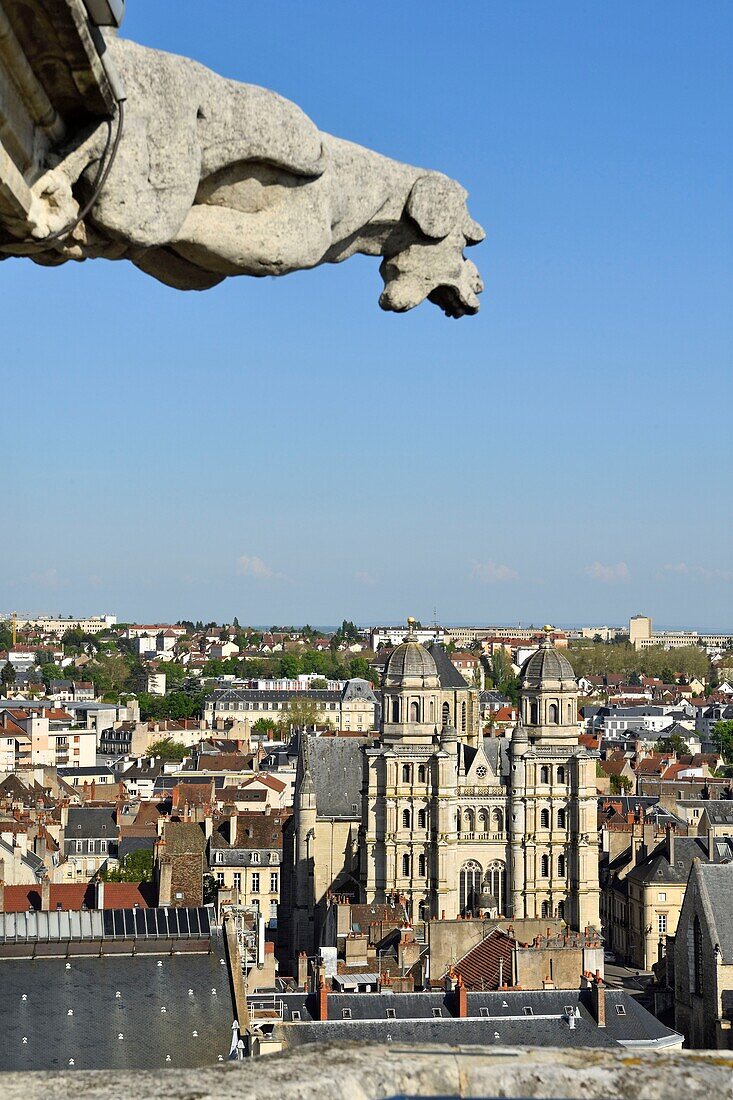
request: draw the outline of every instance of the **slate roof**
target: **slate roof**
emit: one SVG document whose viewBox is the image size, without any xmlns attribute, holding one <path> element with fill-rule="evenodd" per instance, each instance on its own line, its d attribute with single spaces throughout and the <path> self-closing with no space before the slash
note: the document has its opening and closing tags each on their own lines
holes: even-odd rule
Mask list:
<svg viewBox="0 0 733 1100">
<path fill-rule="evenodd" d="M 694 872 L 707 913 L 714 926 L 710 929 L 714 944 L 720 945 L 723 964 L 733 964 L 733 923 L 730 918 L 731 902 L 733 895 L 733 863 L 700 865 L 696 865 Z"/>
<path fill-rule="evenodd" d="M 705 802 L 704 809 L 710 824 L 715 825 L 726 825 L 730 824 L 733 828 L 733 801 L 729 800 L 710 800 Z"/>
<path fill-rule="evenodd" d="M 606 990 L 606 1028 L 598 1028 L 591 1011 L 590 990 L 514 991 L 467 994 L 468 1018 L 455 1019 L 453 995 L 442 993 L 366 993 L 328 994 L 328 1022 L 314 1021 L 315 998 L 301 993 L 281 995 L 285 1007 L 284 1024 L 275 1030 L 288 1047 L 332 1041 L 437 1043 L 455 1045 L 517 1045 L 570 1048 L 612 1047 L 618 1044 L 664 1046 L 679 1042 L 680 1037 L 655 1018 L 624 990 Z M 569 1011 L 574 1012 L 574 1028 L 569 1027 Z M 293 1010 L 300 1013 L 300 1022 L 293 1021 Z M 344 1009 L 352 1018 L 344 1020 Z M 387 1010 L 396 1015 L 388 1019 Z M 616 1004 L 624 1011 L 617 1013 Z"/>
<path fill-rule="evenodd" d="M 443 645 L 433 642 L 427 648 L 435 663 L 441 688 L 448 690 L 462 689 L 467 691 L 467 684 L 465 679 L 452 663 L 449 655 Z"/>
<path fill-rule="evenodd" d="M 217 940 L 212 954 L 191 954 L 84 957 L 73 957 L 68 970 L 65 959 L 2 960 L 3 996 L 0 1000 L 0 1071 L 43 1070 L 70 1070 L 69 1061 L 73 1058 L 73 1070 L 195 1068 L 215 1064 L 228 1058 L 234 1015 L 222 944 Z"/>
<path fill-rule="evenodd" d="M 361 797 L 363 760 L 362 751 L 363 746 L 372 742 L 368 737 L 334 737 L 324 738 L 309 736 L 307 752 L 309 766 L 316 792 L 316 807 L 318 815 L 325 818 L 338 818 L 350 820 L 361 820 Z"/>
<path fill-rule="evenodd" d="M 685 884 L 688 880 L 694 859 L 699 859 L 707 863 L 709 858 L 706 843 L 699 837 L 676 837 L 675 842 L 675 859 L 672 865 L 669 860 L 666 839 L 656 846 L 647 857 L 627 873 L 627 880 L 647 883 L 658 880 L 664 882 Z"/>
<path fill-rule="evenodd" d="M 117 838 L 117 827 L 114 810 L 110 808 L 69 807 L 68 818 L 64 837 L 66 841 L 82 839 L 101 839 Z"/>
</svg>

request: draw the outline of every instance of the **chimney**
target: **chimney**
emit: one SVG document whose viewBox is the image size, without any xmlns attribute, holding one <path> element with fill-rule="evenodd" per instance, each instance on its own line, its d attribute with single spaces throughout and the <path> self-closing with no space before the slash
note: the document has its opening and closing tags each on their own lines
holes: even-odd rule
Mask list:
<svg viewBox="0 0 733 1100">
<path fill-rule="evenodd" d="M 666 836 L 667 858 L 670 865 L 674 866 L 675 862 L 675 831 L 674 827 L 671 823 L 666 826 Z"/>
<path fill-rule="evenodd" d="M 0 860 L 0 913 L 5 913 L 5 901 L 4 892 L 5 888 L 4 877 L 4 861 Z"/>
<path fill-rule="evenodd" d="M 643 826 L 643 842 L 642 847 L 645 858 L 650 853 L 654 845 L 655 835 L 655 828 L 653 822 L 645 822 Z"/>
<path fill-rule="evenodd" d="M 238 827 L 238 816 L 236 810 L 230 815 L 229 832 L 229 839 L 230 845 L 234 846 L 236 842 Z"/>
<path fill-rule="evenodd" d="M 302 991 L 307 991 L 308 975 L 308 960 L 306 952 L 302 951 L 298 954 L 297 963 L 297 979 L 298 989 Z"/>
<path fill-rule="evenodd" d="M 606 1022 L 605 989 L 603 981 L 598 970 L 597 970 L 591 984 L 592 1011 L 597 1023 L 597 1027 L 601 1028 L 605 1028 Z"/>
<path fill-rule="evenodd" d="M 455 1014 L 457 1018 L 464 1019 L 468 1017 L 467 994 L 465 983 L 461 975 L 459 973 L 456 983 L 454 993 Z"/>
<path fill-rule="evenodd" d="M 105 882 L 101 879 L 98 879 L 96 885 L 96 909 L 103 910 L 104 908 Z"/>
<path fill-rule="evenodd" d="M 45 875 L 41 883 L 41 910 L 46 912 L 50 911 L 51 904 L 50 899 L 50 880 L 47 874 Z"/>
<path fill-rule="evenodd" d="M 321 976 L 317 993 L 318 1001 L 318 1020 L 321 1022 L 328 1022 L 328 991 L 323 977 Z"/>
</svg>

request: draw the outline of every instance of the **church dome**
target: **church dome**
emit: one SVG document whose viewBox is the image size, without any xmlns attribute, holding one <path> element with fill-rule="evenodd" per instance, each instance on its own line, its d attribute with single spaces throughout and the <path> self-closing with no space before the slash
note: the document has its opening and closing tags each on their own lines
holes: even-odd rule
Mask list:
<svg viewBox="0 0 733 1100">
<path fill-rule="evenodd" d="M 568 659 L 553 646 L 549 631 L 547 631 L 538 650 L 525 661 L 521 671 L 521 688 L 537 690 L 544 688 L 577 689 L 574 671 Z"/>
<path fill-rule="evenodd" d="M 403 685 L 414 687 L 436 687 L 438 682 L 437 666 L 433 657 L 427 649 L 417 641 L 411 628 L 404 641 L 392 652 L 385 669 L 385 686 L 397 687 Z"/>
</svg>

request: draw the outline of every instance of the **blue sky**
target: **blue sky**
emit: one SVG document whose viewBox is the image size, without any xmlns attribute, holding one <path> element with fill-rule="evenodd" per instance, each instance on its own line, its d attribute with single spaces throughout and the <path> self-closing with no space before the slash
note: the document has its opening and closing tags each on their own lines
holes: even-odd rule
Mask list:
<svg viewBox="0 0 733 1100">
<path fill-rule="evenodd" d="M 424 619 L 451 621 L 619 622 L 641 610 L 661 624 L 732 630 L 733 582 L 730 487 L 731 329 L 731 6 L 724 2 L 488 2 L 273 0 L 260 5 L 222 0 L 130 0 L 124 34 L 143 43 L 191 55 L 227 76 L 271 87 L 302 106 L 323 129 L 456 177 L 470 190 L 470 212 L 487 228 L 487 240 L 471 253 L 487 282 L 479 317 L 450 321 L 429 304 L 403 317 L 380 312 L 378 262 L 364 258 L 279 280 L 233 280 L 205 294 L 175 293 L 124 264 L 87 263 L 50 271 L 14 259 L 2 264 L 6 504 L 0 610 L 110 611 L 129 619 L 221 618 L 255 622 Z"/>
</svg>

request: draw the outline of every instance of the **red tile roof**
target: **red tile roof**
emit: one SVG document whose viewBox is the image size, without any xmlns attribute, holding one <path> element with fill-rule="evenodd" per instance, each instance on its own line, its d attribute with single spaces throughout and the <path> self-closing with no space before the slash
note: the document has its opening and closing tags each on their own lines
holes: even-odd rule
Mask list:
<svg viewBox="0 0 733 1100">
<path fill-rule="evenodd" d="M 500 929 L 494 929 L 487 938 L 468 952 L 453 968 L 456 974 L 461 976 L 468 990 L 477 991 L 499 989 L 499 973 L 501 960 L 502 982 L 509 985 L 512 981 L 512 955 L 515 941 Z"/>
<path fill-rule="evenodd" d="M 104 909 L 148 908 L 155 904 L 155 892 L 151 883 L 104 883 L 103 902 Z M 83 908 L 96 909 L 96 887 L 90 883 L 71 884 L 50 884 L 50 910 L 62 910 L 79 911 Z M 5 886 L 3 911 L 8 913 L 42 909 L 42 886 L 24 886 Z"/>
</svg>

